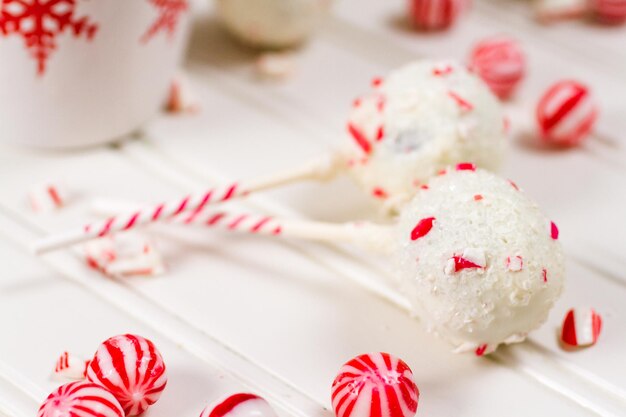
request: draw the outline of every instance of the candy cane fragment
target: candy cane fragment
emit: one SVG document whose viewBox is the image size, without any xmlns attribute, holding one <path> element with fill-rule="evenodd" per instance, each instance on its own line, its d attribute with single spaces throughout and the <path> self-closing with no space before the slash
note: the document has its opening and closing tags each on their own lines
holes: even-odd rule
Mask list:
<svg viewBox="0 0 626 417">
<path fill-rule="evenodd" d="M 576 347 L 590 346 L 596 343 L 599 337 L 602 327 L 602 318 L 593 308 L 575 308 L 568 311 L 563 321 L 561 333 L 561 339 L 564 344 Z"/>
</svg>

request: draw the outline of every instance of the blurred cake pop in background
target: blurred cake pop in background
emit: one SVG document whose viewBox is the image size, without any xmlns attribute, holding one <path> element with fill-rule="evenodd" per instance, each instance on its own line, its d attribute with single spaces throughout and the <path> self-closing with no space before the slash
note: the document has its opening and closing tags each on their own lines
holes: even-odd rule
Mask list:
<svg viewBox="0 0 626 417">
<path fill-rule="evenodd" d="M 303 42 L 314 32 L 323 18 L 328 13 L 332 0 L 217 0 L 218 13 L 224 25 L 231 34 L 244 43 L 253 47 L 273 49 L 291 47 Z"/>
</svg>

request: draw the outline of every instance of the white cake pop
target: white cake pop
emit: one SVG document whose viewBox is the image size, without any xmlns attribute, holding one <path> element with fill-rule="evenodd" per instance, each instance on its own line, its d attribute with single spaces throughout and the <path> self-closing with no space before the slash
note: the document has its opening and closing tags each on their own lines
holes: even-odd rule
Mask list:
<svg viewBox="0 0 626 417">
<path fill-rule="evenodd" d="M 471 165 L 461 165 L 462 170 L 453 170 L 432 180 L 403 211 L 399 223 L 397 240 L 402 243 L 402 249 L 398 251 L 398 275 L 401 279 L 405 293 L 412 302 L 415 312 L 431 331 L 450 342 L 460 351 L 473 351 L 480 355 L 494 350 L 498 344 L 516 342 L 524 339 L 528 333 L 544 322 L 552 306 L 562 291 L 564 276 L 564 259 L 556 226 L 545 217 L 534 202 L 529 199 L 512 183 L 481 170 L 473 171 Z"/>
<path fill-rule="evenodd" d="M 289 47 L 304 41 L 318 25 L 321 19 L 327 12 L 331 1 L 329 0 L 218 0 L 217 3 L 219 15 L 227 29 L 240 40 L 247 44 L 258 47 L 273 48 Z"/>
<path fill-rule="evenodd" d="M 399 201 L 410 199 L 418 188 L 430 177 L 446 166 L 469 160 L 481 167 L 493 170 L 499 167 L 505 148 L 505 125 L 501 105 L 483 81 L 456 62 L 424 60 L 412 63 L 391 72 L 387 78 L 374 80 L 375 91 L 367 97 L 355 101 L 348 127 L 356 146 L 351 147 L 350 171 L 357 182 L 373 195 L 388 202 L 392 207 Z"/>
</svg>

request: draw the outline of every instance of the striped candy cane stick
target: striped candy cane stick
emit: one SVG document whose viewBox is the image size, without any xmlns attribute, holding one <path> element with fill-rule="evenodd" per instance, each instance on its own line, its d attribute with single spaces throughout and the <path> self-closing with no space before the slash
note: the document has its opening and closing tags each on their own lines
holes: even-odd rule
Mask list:
<svg viewBox="0 0 626 417">
<path fill-rule="evenodd" d="M 385 252 L 394 247 L 393 243 L 392 226 L 383 225 L 366 222 L 332 223 L 304 220 L 277 218 L 261 214 L 249 213 L 239 213 L 216 210 L 212 210 L 195 217 L 192 221 L 176 220 L 175 223 L 190 225 L 197 225 L 234 232 L 252 234 L 275 236 L 308 240 L 339 243 L 341 242 L 350 243 L 371 251 Z"/>
<path fill-rule="evenodd" d="M 214 187 L 199 193 L 190 194 L 179 199 L 113 216 L 103 221 L 86 225 L 83 227 L 60 234 L 50 236 L 39 241 L 32 247 L 35 253 L 40 254 L 111 234 L 130 230 L 146 224 L 163 221 L 180 220 L 184 222 L 191 222 L 198 216 L 204 212 L 208 206 L 221 203 L 260 191 L 300 181 L 309 180 L 323 181 L 333 177 L 346 165 L 342 153 L 336 152 L 311 161 L 297 169 L 258 180 L 245 183 L 236 182 L 223 186 Z"/>
<path fill-rule="evenodd" d="M 389 242 L 392 226 L 383 225 L 366 222 L 333 223 L 303 220 L 279 218 L 257 213 L 243 213 L 212 209 L 195 216 L 173 218 L 165 224 L 215 228 L 236 233 L 276 236 L 288 238 L 298 238 L 308 240 L 332 242 L 345 242 L 355 244 L 369 250 L 382 251 L 387 251 L 391 246 Z M 91 209 L 102 215 L 108 216 L 113 215 L 120 209 L 134 207 L 134 203 L 112 200 L 97 200 Z"/>
</svg>

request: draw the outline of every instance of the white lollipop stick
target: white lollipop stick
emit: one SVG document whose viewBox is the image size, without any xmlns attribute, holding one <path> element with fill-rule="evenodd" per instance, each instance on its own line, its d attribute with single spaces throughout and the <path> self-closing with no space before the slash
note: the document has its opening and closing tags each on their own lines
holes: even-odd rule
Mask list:
<svg viewBox="0 0 626 417">
<path fill-rule="evenodd" d="M 218 210 L 212 210 L 194 218 L 191 222 L 175 220 L 174 223 L 201 225 L 233 232 L 274 236 L 336 243 L 341 242 L 353 244 L 371 251 L 382 252 L 387 252 L 394 247 L 392 232 L 394 227 L 367 222 L 330 223 L 326 222 L 278 218 L 261 214 L 249 213 L 237 213 Z"/>
<path fill-rule="evenodd" d="M 109 217 L 105 220 L 87 225 L 64 233 L 53 235 L 36 242 L 33 249 L 36 254 L 40 254 L 111 234 L 115 232 L 125 231 L 144 225 L 155 222 L 176 219 L 183 222 L 190 222 L 204 211 L 207 206 L 220 203 L 261 191 L 304 180 L 314 180 L 321 181 L 331 179 L 345 165 L 343 156 L 339 151 L 314 160 L 294 170 L 260 179 L 242 183 L 236 182 L 223 186 L 219 186 L 197 193 L 187 195 L 183 198 Z"/>
</svg>

